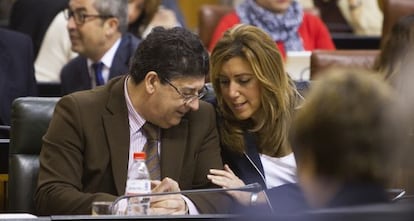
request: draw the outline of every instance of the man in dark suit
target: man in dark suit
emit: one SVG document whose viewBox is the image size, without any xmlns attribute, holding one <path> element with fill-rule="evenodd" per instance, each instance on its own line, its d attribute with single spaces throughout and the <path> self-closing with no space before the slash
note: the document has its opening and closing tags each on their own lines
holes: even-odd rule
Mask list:
<svg viewBox="0 0 414 221">
<path fill-rule="evenodd" d="M 34 57 L 36 58 L 38 52 L 44 36 L 47 29 L 55 16 L 67 6 L 69 0 L 16 0 L 12 7 L 10 15 L 9 24 L 9 28 L 11 29 L 28 35 L 32 38 L 33 44 Z"/>
<path fill-rule="evenodd" d="M 67 12 L 68 24 L 67 26 L 69 33 L 73 51 L 79 53 L 79 56 L 75 58 L 62 68 L 61 75 L 61 81 L 62 93 L 66 94 L 81 90 L 90 89 L 106 83 L 110 79 L 116 76 L 126 74 L 128 70 L 129 61 L 139 42 L 132 34 L 126 33 L 128 24 L 127 20 L 128 0 L 113 1 L 109 0 L 102 0 L 98 1 L 92 0 L 87 0 L 83 1 L 77 0 L 71 0 Z"/>
<path fill-rule="evenodd" d="M 4 29 L 0 29 L 0 125 L 10 125 L 10 120 L 11 104 L 15 98 L 25 96 L 35 96 L 37 93 L 36 83 L 34 75 L 33 56 L 33 51 L 31 39 L 26 35 L 16 32 Z"/>
<path fill-rule="evenodd" d="M 128 169 L 131 164 L 133 153 L 143 151 L 146 138 L 142 130 L 143 125 L 149 123 L 158 127 L 158 150 L 155 158 L 159 157 L 160 180 L 154 180 L 152 192 L 164 192 L 215 187 L 206 177 L 210 168 L 223 168 L 213 106 L 199 99 L 206 93 L 204 85 L 206 76 L 209 71 L 209 61 L 208 54 L 197 36 L 184 28 L 165 29 L 157 26 L 140 44 L 132 60 L 128 75 L 117 77 L 109 81 L 105 86 L 64 96 L 57 105 L 48 130 L 44 137 L 40 160 L 39 180 L 35 197 L 38 215 L 63 214 L 90 214 L 92 201 L 113 201 L 116 197 L 125 193 Z M 222 213 L 227 212 L 231 199 L 226 193 L 208 193 L 204 194 L 173 195 L 151 198 L 151 214 L 173 214 Z"/>
</svg>

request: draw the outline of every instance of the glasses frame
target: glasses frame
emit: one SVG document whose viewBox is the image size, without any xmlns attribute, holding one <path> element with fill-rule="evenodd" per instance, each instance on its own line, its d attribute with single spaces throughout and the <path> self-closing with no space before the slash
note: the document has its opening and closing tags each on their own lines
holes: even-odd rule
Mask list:
<svg viewBox="0 0 414 221">
<path fill-rule="evenodd" d="M 90 17 L 91 18 L 97 18 L 106 19 L 114 17 L 113 15 L 108 15 L 92 14 L 88 14 L 81 12 L 78 11 L 78 12 L 73 11 L 68 8 L 64 10 L 64 13 L 65 17 L 68 21 L 72 16 L 76 25 L 81 25 L 85 24 L 87 20 L 86 19 Z"/>
<path fill-rule="evenodd" d="M 202 98 L 208 93 L 208 89 L 207 86 L 204 85 L 201 92 L 199 94 L 195 95 L 186 95 L 179 90 L 171 81 L 165 78 L 160 76 L 161 79 L 165 81 L 169 85 L 173 88 L 175 89 L 175 90 L 181 97 L 184 101 L 185 104 L 189 104 L 190 103 L 196 99 L 200 100 Z"/>
</svg>

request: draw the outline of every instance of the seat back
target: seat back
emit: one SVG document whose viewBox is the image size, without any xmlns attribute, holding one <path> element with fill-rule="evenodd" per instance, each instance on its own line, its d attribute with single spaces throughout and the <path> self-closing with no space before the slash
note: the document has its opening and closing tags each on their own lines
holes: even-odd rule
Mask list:
<svg viewBox="0 0 414 221">
<path fill-rule="evenodd" d="M 12 113 L 10 137 L 9 164 L 8 205 L 9 212 L 18 212 L 35 213 L 34 200 L 34 194 L 36 186 L 39 167 L 39 156 L 42 144 L 42 137 L 46 132 L 54 110 L 55 105 L 59 98 L 43 97 L 26 97 L 16 99 L 12 105 Z"/>
<path fill-rule="evenodd" d="M 414 1 L 412 0 L 383 0 L 383 10 L 384 16 L 383 25 L 382 36 L 385 37 L 391 32 L 392 27 L 401 17 L 406 16 L 410 14 L 414 14 Z"/>
<path fill-rule="evenodd" d="M 213 34 L 217 25 L 222 17 L 233 10 L 235 10 L 231 7 L 226 5 L 203 5 L 199 8 L 198 23 L 198 28 L 199 28 L 198 32 L 199 36 L 205 47 L 208 47 L 210 43 Z"/>
<path fill-rule="evenodd" d="M 311 55 L 310 74 L 310 80 L 314 79 L 321 73 L 325 71 L 329 68 L 335 67 L 344 68 L 358 68 L 369 69 L 373 68 L 375 60 L 379 53 L 379 50 L 314 50 Z"/>
<path fill-rule="evenodd" d="M 321 18 L 326 25 L 330 33 L 353 33 L 353 31 L 352 27 L 351 27 L 343 16 L 338 6 L 337 5 L 337 1 L 317 0 L 313 0 L 314 4 L 316 8 L 318 8 L 320 15 Z"/>
</svg>

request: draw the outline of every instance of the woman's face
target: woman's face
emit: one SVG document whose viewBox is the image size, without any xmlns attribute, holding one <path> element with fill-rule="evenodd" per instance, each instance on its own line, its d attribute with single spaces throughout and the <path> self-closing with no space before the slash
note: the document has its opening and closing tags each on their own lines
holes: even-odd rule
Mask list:
<svg viewBox="0 0 414 221">
<path fill-rule="evenodd" d="M 130 24 L 136 21 L 142 13 L 144 8 L 145 0 L 129 0 L 128 3 L 128 23 Z"/>
<path fill-rule="evenodd" d="M 240 57 L 234 57 L 223 64 L 221 72 L 219 75 L 219 86 L 225 103 L 229 107 L 236 118 L 240 120 L 245 120 L 254 117 L 260 107 L 260 103 L 261 91 L 259 82 L 249 64 L 246 60 Z"/>
<path fill-rule="evenodd" d="M 278 13 L 283 13 L 287 11 L 293 0 L 256 0 L 256 3 L 262 7 L 273 12 Z"/>
</svg>

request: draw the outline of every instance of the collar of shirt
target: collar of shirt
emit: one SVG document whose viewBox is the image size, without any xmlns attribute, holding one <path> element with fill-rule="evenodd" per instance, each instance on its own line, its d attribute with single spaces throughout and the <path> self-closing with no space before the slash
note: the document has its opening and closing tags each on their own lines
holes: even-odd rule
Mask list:
<svg viewBox="0 0 414 221">
<path fill-rule="evenodd" d="M 102 75 L 105 82 L 105 83 L 108 81 L 110 72 L 110 67 L 111 67 L 117 50 L 120 45 L 121 41 L 121 39 L 120 37 L 104 55 L 100 60 L 104 65 L 102 71 Z M 90 78 L 93 79 L 92 82 L 93 87 L 95 87 L 95 78 L 94 71 L 92 67 L 92 65 L 94 62 L 90 59 L 88 57 L 87 62 Z"/>
<path fill-rule="evenodd" d="M 128 91 L 127 84 L 129 77 L 127 77 L 125 78 L 124 87 L 124 94 L 127 106 L 128 111 L 128 115 L 130 128 L 130 134 L 132 134 L 137 133 L 144 124 L 146 122 L 145 119 L 140 116 L 133 106 L 131 101 L 129 97 Z"/>
</svg>

